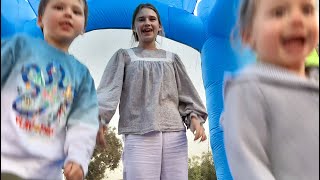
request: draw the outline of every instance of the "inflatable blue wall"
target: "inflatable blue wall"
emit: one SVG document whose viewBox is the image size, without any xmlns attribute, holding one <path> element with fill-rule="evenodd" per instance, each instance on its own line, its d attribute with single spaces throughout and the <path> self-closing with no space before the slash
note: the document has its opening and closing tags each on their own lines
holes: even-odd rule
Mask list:
<svg viewBox="0 0 320 180">
<path fill-rule="evenodd" d="M 86 32 L 98 29 L 131 29 L 131 20 L 133 11 L 138 4 L 148 2 L 154 4 L 160 13 L 166 37 L 192 47 L 201 53 L 202 67 L 202 72 L 206 94 L 206 99 L 209 116 L 210 140 L 216 172 L 218 179 L 228 180 L 232 179 L 227 162 L 224 148 L 223 137 L 223 132 L 220 127 L 219 118 L 223 108 L 222 93 L 223 76 L 225 71 L 236 71 L 244 65 L 250 62 L 253 56 L 250 52 L 243 52 L 237 51 L 230 45 L 230 34 L 237 18 L 237 14 L 238 0 L 202 0 L 197 7 L 197 17 L 193 14 L 197 1 L 193 0 L 151 0 L 147 1 L 137 0 L 88 0 L 89 12 L 88 23 Z M 36 26 L 37 11 L 39 0 L 1 0 L 1 38 L 8 37 L 19 32 L 23 32 L 31 34 L 32 36 L 43 37 L 41 30 Z"/>
</svg>

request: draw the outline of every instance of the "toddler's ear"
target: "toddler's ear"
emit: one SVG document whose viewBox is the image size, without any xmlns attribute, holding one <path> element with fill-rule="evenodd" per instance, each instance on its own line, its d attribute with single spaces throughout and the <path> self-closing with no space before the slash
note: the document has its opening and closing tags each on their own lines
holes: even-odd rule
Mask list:
<svg viewBox="0 0 320 180">
<path fill-rule="evenodd" d="M 85 34 L 86 32 L 86 27 L 82 30 L 82 34 Z"/>
<path fill-rule="evenodd" d="M 43 16 L 38 16 L 37 21 L 37 25 L 41 28 L 43 28 L 42 17 Z"/>
<path fill-rule="evenodd" d="M 248 46 L 252 48 L 253 49 L 255 48 L 255 44 L 254 39 L 251 34 L 250 32 L 242 32 L 241 37 L 243 43 Z"/>
<path fill-rule="evenodd" d="M 243 43 L 249 45 L 250 45 L 250 38 L 251 40 L 249 33 L 247 32 L 242 32 L 241 37 Z"/>
</svg>

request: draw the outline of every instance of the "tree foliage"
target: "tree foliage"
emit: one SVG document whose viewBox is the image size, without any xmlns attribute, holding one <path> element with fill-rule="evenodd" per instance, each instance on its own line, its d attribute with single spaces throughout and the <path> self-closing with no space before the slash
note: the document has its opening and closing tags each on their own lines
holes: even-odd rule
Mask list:
<svg viewBox="0 0 320 180">
<path fill-rule="evenodd" d="M 105 137 L 107 145 L 106 148 L 103 148 L 96 146 L 90 163 L 88 169 L 88 173 L 86 177 L 86 180 L 101 180 L 106 177 L 105 173 L 106 169 L 112 170 L 116 169 L 119 165 L 119 164 L 121 157 L 122 148 L 122 144 L 120 139 L 116 137 L 115 128 L 111 129 L 108 128 L 108 129 L 105 134 Z"/>
<path fill-rule="evenodd" d="M 188 170 L 188 179 L 191 180 L 217 180 L 216 174 L 213 161 L 211 152 L 203 152 L 201 157 L 197 156 L 194 156 L 190 159 L 189 157 L 188 162 L 189 167 Z"/>
</svg>

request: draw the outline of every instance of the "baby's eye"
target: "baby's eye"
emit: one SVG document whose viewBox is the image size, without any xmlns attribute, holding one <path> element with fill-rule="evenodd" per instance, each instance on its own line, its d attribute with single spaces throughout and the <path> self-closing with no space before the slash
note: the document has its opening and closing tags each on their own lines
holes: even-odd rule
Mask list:
<svg viewBox="0 0 320 180">
<path fill-rule="evenodd" d="M 278 7 L 274 9 L 273 8 L 272 15 L 275 17 L 281 17 L 285 15 L 286 11 L 285 7 Z"/>
<path fill-rule="evenodd" d="M 312 15 L 314 12 L 314 6 L 311 4 L 307 4 L 303 6 L 302 9 L 304 15 Z"/>
</svg>

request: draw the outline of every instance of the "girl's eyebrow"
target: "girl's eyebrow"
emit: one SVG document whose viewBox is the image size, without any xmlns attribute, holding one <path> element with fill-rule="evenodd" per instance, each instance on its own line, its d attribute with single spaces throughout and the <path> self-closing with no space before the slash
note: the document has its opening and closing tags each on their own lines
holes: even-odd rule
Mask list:
<svg viewBox="0 0 320 180">
<path fill-rule="evenodd" d="M 152 15 L 146 16 L 142 16 L 144 15 L 136 17 L 139 18 L 146 18 L 147 17 L 151 18 L 155 18 L 157 17 Z"/>
</svg>

